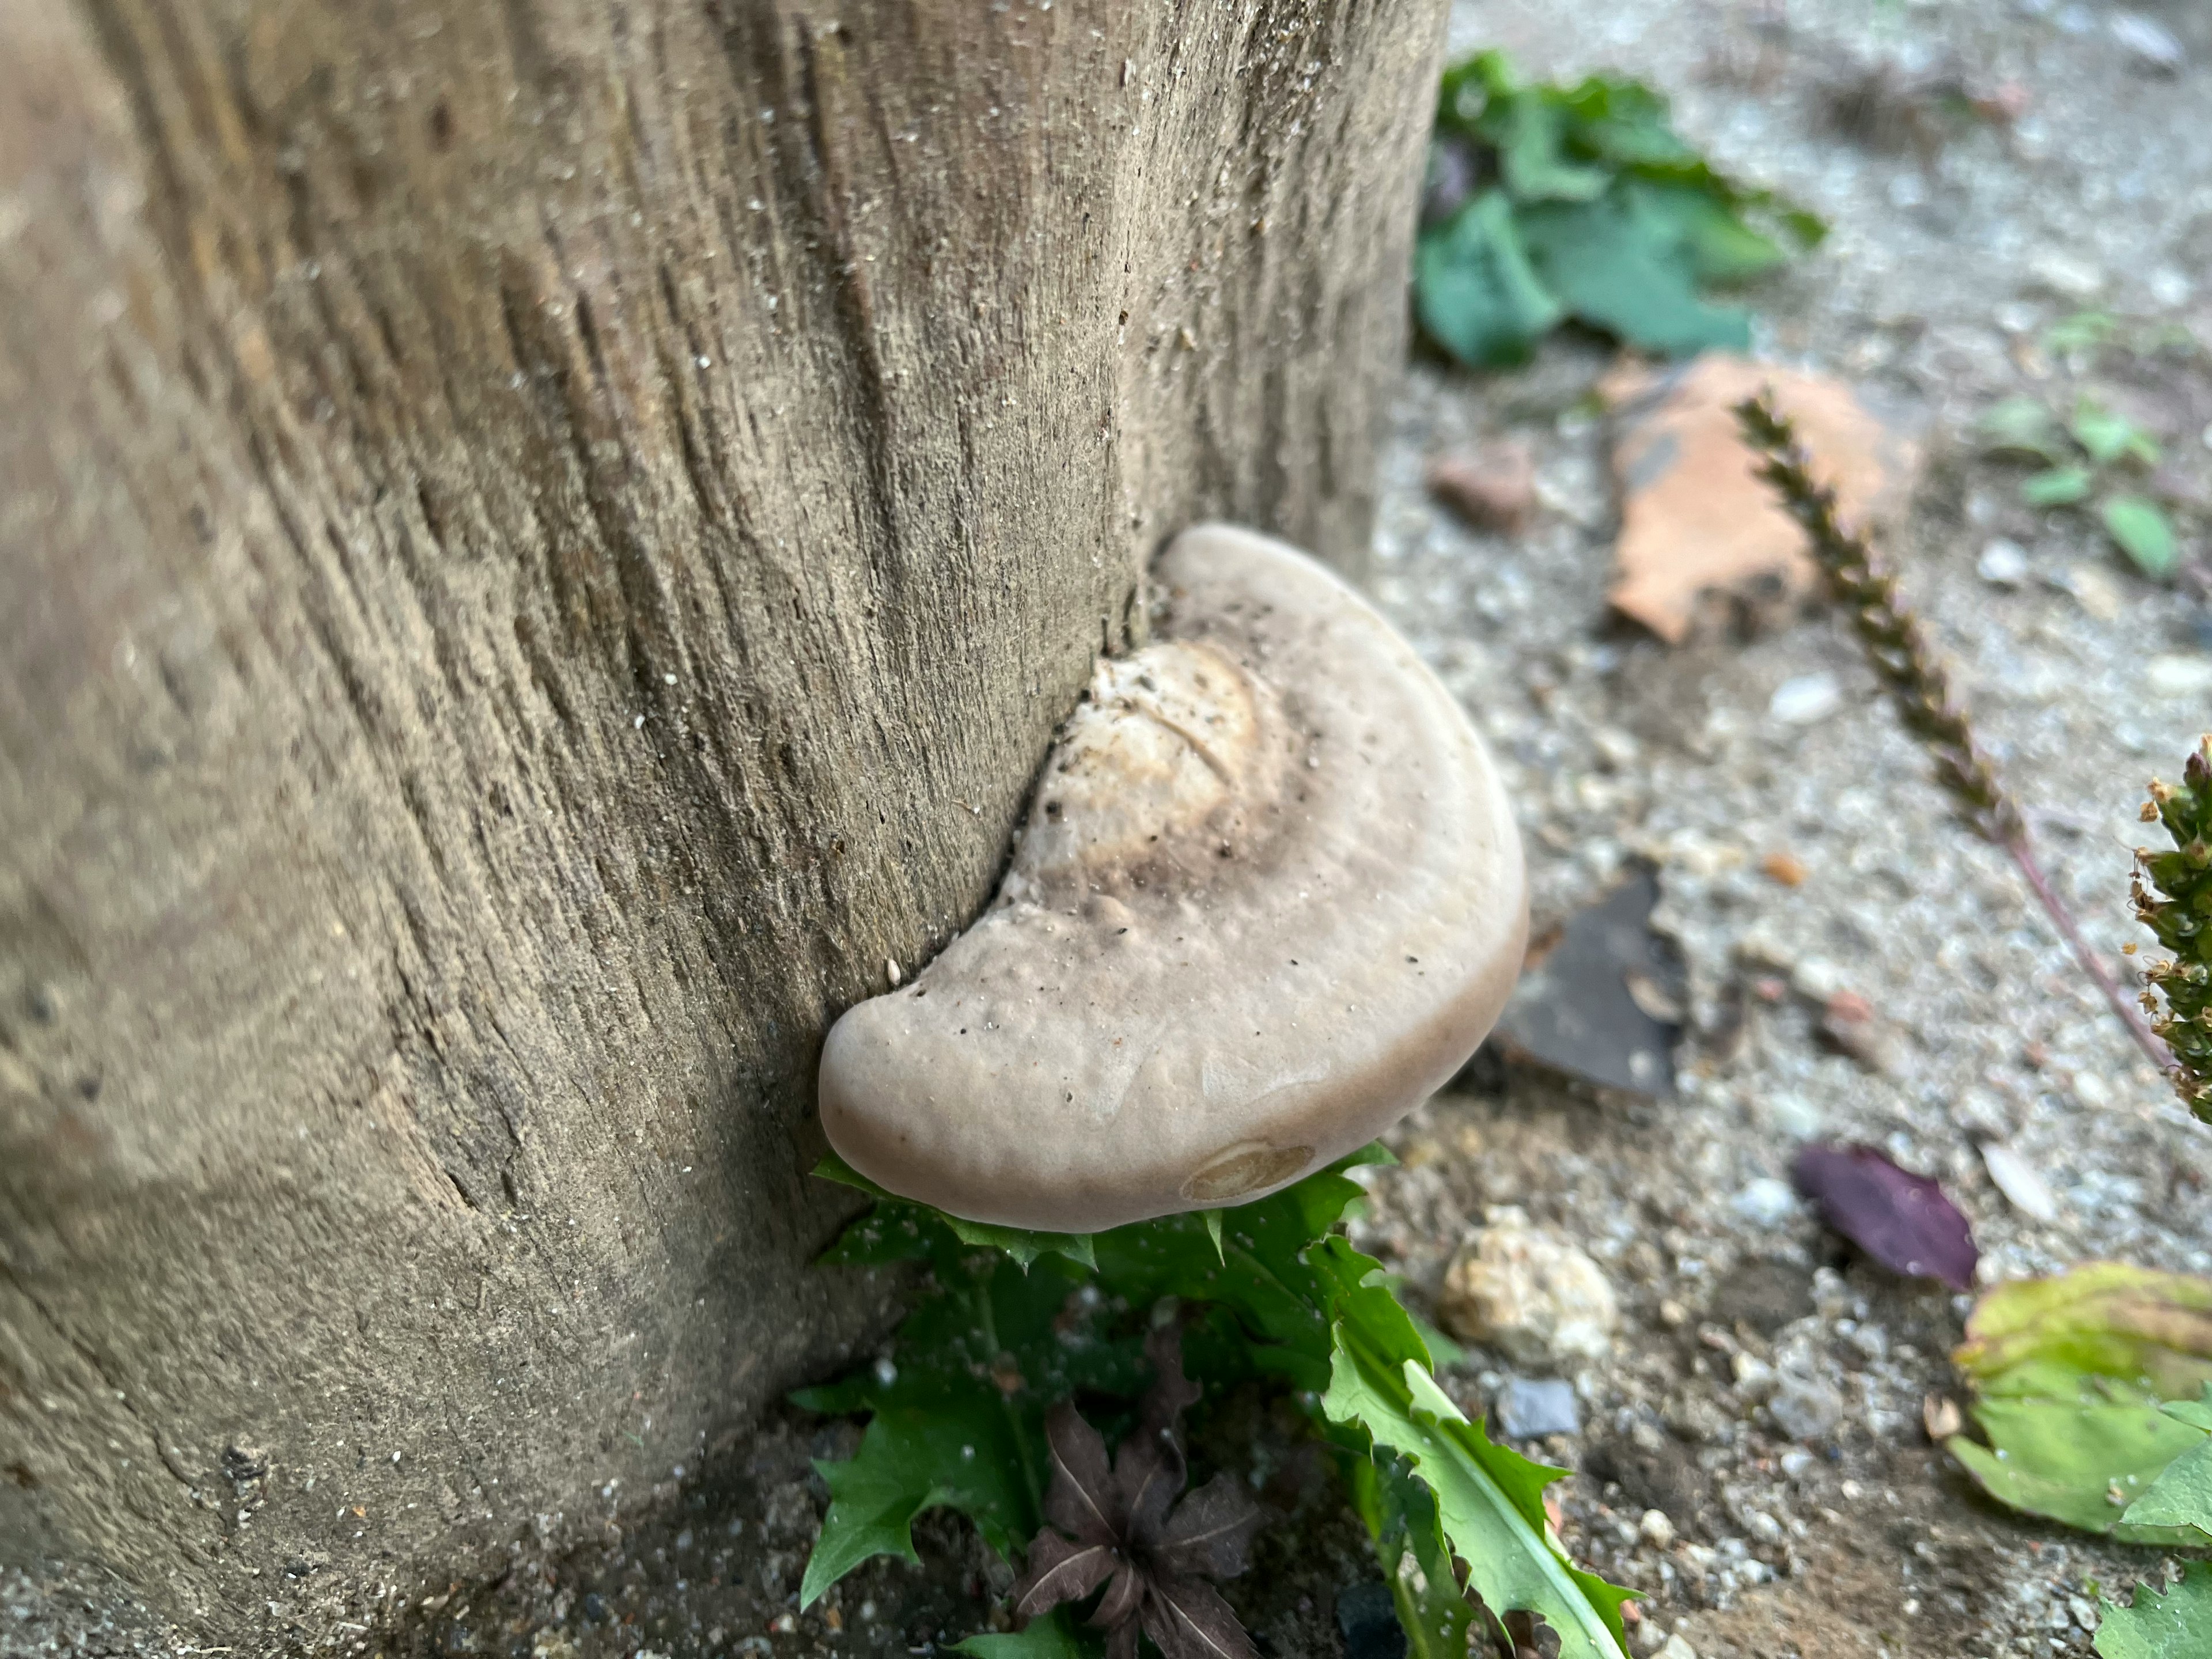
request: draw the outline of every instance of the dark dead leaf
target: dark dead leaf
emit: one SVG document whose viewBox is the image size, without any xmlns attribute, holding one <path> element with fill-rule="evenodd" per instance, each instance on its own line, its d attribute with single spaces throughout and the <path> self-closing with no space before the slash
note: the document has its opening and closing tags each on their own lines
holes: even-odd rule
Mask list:
<svg viewBox="0 0 2212 1659">
<path fill-rule="evenodd" d="M 1180 1440 L 1180 1416 L 1200 1395 L 1182 1369 L 1179 1329 L 1171 1323 L 1154 1328 L 1146 1345 L 1156 1379 L 1109 1468 L 1103 1437 L 1066 1401 L 1054 1407 L 1045 1421 L 1053 1474 L 1043 1510 L 1050 1525 L 1030 1542 L 1024 1576 L 1013 1589 L 1014 1611 L 1025 1620 L 1105 1588 L 1086 1622 L 1109 1632 L 1108 1659 L 1136 1659 L 1138 1632 L 1149 1635 L 1167 1659 L 1259 1659 L 1232 1611 L 1204 1580 L 1241 1574 L 1262 1513 L 1234 1478 L 1224 1473 L 1186 1498 L 1187 1464 Z"/>
<path fill-rule="evenodd" d="M 1960 1290 L 1970 1287 L 1978 1255 L 1968 1224 L 1933 1179 L 1904 1170 L 1879 1152 L 1866 1146 L 1816 1143 L 1804 1147 L 1792 1170 L 1798 1191 L 1815 1205 L 1826 1223 L 1882 1265 L 1907 1276 L 1936 1278 Z"/>
</svg>

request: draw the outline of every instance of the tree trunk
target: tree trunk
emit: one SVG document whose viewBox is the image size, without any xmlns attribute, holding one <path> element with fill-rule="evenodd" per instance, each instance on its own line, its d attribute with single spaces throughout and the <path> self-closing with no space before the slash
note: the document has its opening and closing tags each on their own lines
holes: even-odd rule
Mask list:
<svg viewBox="0 0 2212 1659">
<path fill-rule="evenodd" d="M 1226 515 L 1351 560 L 1366 541 L 1376 416 L 1402 354 L 1403 271 L 1441 36 L 1442 0 L 1000 1 L 58 0 L 0 8 L 0 1558 L 105 1570 L 161 1616 L 251 1649 L 373 1622 L 398 1593 L 481 1566 L 524 1528 L 564 1530 L 660 1492 L 773 1395 L 880 1328 L 890 1288 L 806 1270 L 842 1206 L 813 1182 L 812 1064 L 828 1021 L 944 943 L 988 893 L 1033 769 L 1099 653 L 1129 638 L 1142 558 L 1188 520 Z"/>
</svg>

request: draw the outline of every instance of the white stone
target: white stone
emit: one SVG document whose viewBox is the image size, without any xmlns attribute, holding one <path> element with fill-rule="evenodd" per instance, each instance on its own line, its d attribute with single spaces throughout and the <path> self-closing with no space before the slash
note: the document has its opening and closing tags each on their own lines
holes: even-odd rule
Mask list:
<svg viewBox="0 0 2212 1659">
<path fill-rule="evenodd" d="M 1655 1547 L 1662 1550 L 1671 1547 L 1677 1537 L 1676 1529 L 1669 1516 L 1662 1510 L 1655 1508 L 1646 1510 L 1640 1518 L 1638 1529 L 1643 1538 Z"/>
<path fill-rule="evenodd" d="M 1516 1211 L 1492 1211 L 1492 1223 L 1468 1241 L 1446 1273 L 1439 1300 L 1439 1315 L 1449 1331 L 1465 1340 L 1494 1346 L 1525 1365 L 1575 1358 L 1600 1359 L 1608 1353 L 1620 1316 L 1613 1290 L 1595 1262 L 1573 1243 L 1556 1232 L 1528 1225 Z"/>
<path fill-rule="evenodd" d="M 2147 689 L 2155 696 L 2174 699 L 2201 695 L 2212 688 L 2212 658 L 2195 654 L 2166 653 L 2152 656 L 2145 665 L 2144 678 Z"/>
<path fill-rule="evenodd" d="M 1769 713 L 1771 717 L 1790 725 L 1808 725 L 1824 720 L 1842 706 L 1842 690 L 1834 675 L 1825 671 L 1791 678 L 1778 686 L 1770 701 Z"/>
<path fill-rule="evenodd" d="M 2179 39 L 2161 23 L 2139 13 L 2119 13 L 2109 19 L 2112 35 L 2140 66 L 2160 75 L 2178 74 L 2185 63 L 2185 52 Z"/>
<path fill-rule="evenodd" d="M 2083 301 L 2094 297 L 2106 287 L 2106 275 L 2096 263 L 2063 249 L 2048 247 L 2033 256 L 2028 263 L 2028 273 L 2032 284 L 2060 298 Z"/>
<path fill-rule="evenodd" d="M 2021 586 L 2029 573 L 2028 556 L 2025 549 L 2012 540 L 2001 538 L 1993 539 L 1984 548 L 1977 564 L 1978 572 L 1984 580 L 1996 586 L 2009 588 Z"/>
<path fill-rule="evenodd" d="M 1766 1228 L 1778 1227 L 1796 1214 L 1799 1207 L 1798 1197 L 1788 1183 L 1773 1177 L 1757 1177 L 1747 1183 L 1731 1199 L 1731 1207 L 1735 1214 L 1755 1225 Z"/>
<path fill-rule="evenodd" d="M 1658 1650 L 1653 1659 L 1698 1659 L 1697 1650 L 1678 1632 L 1671 1636 L 1663 1646 Z"/>
<path fill-rule="evenodd" d="M 2077 564 L 2068 573 L 2065 586 L 2083 611 L 2096 620 L 2110 622 L 2119 617 L 2123 603 L 2121 593 L 2110 577 L 2092 565 Z"/>
<path fill-rule="evenodd" d="M 2046 1182 L 2024 1156 L 2002 1142 L 1992 1141 L 1982 1145 L 1981 1155 L 1992 1182 L 2012 1206 L 2033 1218 L 2048 1224 L 2058 1218 L 2058 1200 Z"/>
</svg>

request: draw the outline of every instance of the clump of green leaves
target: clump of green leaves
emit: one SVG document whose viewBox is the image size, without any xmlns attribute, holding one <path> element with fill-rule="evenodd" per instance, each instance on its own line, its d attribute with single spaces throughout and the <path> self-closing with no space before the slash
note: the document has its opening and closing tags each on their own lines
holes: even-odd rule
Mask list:
<svg viewBox="0 0 2212 1659">
<path fill-rule="evenodd" d="M 2156 439 L 2133 422 L 2085 395 L 2064 419 L 2044 402 L 2027 396 L 2004 399 L 1986 412 L 1981 426 L 1987 451 L 2028 459 L 2039 467 L 2019 483 L 2021 500 L 2036 508 L 2080 507 L 2094 512 L 2113 544 L 2146 574 L 2162 580 L 2173 574 L 2180 562 L 2179 538 L 2164 506 L 2145 489 L 2141 479 L 2162 457 Z"/>
<path fill-rule="evenodd" d="M 2212 736 L 2207 736 L 2185 764 L 2182 783 L 2176 787 L 2154 780 L 2141 816 L 2145 822 L 2160 823 L 2173 843 L 2171 850 L 2137 852 L 2133 896 L 2137 916 L 2173 956 L 2149 965 L 2145 975 L 2158 994 L 2145 994 L 2144 1007 L 2154 1016 L 2163 1012 L 2153 1027 L 2172 1052 L 2173 1065 L 2169 1073 L 2181 1097 L 2199 1119 L 2212 1122 Z"/>
<path fill-rule="evenodd" d="M 1522 83 L 1502 52 L 1483 52 L 1449 68 L 1443 79 L 1431 150 L 1428 199 L 1415 258 L 1415 308 L 1424 331 L 1448 354 L 1473 367 L 1523 362 L 1543 335 L 1570 318 L 1651 352 L 1677 356 L 1705 349 L 1747 349 L 1751 340 L 1748 312 L 1709 302 L 1706 290 L 1765 275 L 1826 234 L 1817 216 L 1722 175 L 1674 131 L 1664 98 L 1640 82 L 1600 75 L 1570 86 Z"/>
<path fill-rule="evenodd" d="M 833 1498 L 801 1588 L 807 1604 L 872 1554 L 915 1560 L 910 1525 L 921 1510 L 943 1505 L 963 1514 L 1009 1562 L 1029 1550 L 1028 1595 L 1085 1535 L 1042 1525 L 1073 1519 L 1066 1502 L 1048 1505 L 1055 1464 L 1080 1437 L 1059 1407 L 1081 1395 L 1092 1421 L 1127 1420 L 1148 1368 L 1142 1350 L 1157 1309 L 1177 1310 L 1182 1357 L 1213 1394 L 1250 1379 L 1275 1382 L 1310 1403 L 1315 1429 L 1343 1453 L 1358 1503 L 1423 1659 L 1461 1659 L 1479 1611 L 1539 1616 L 1559 1636 L 1559 1659 L 1620 1659 L 1627 1651 L 1619 1608 L 1627 1594 L 1572 1567 L 1547 1528 L 1541 1492 L 1561 1474 L 1492 1443 L 1434 1382 L 1432 1352 L 1373 1260 L 1355 1250 L 1337 1227 L 1363 1191 L 1345 1170 L 1388 1155 L 1375 1148 L 1267 1198 L 1225 1211 L 1172 1216 L 1085 1237 L 983 1231 L 879 1191 L 832 1158 L 817 1171 L 879 1197 L 823 1259 L 843 1266 L 921 1262 L 927 1285 L 885 1359 L 839 1382 L 795 1396 L 810 1409 L 871 1414 L 855 1456 L 818 1465 Z M 1035 1616 L 1016 1635 L 975 1638 L 963 1647 L 988 1659 L 1073 1659 L 1098 1653 L 1098 1637 L 1041 1598 Z M 1149 1579 L 1186 1577 L 1162 1523 L 1143 1535 L 1108 1522 L 1098 1547 L 1151 1563 Z M 1100 1600 L 1135 1589 L 1141 1607 L 1143 1584 L 1109 1571 Z"/>
<path fill-rule="evenodd" d="M 2212 1541 L 2212 1481 L 2204 1485 L 2201 1508 L 2192 1469 L 2212 1473 L 2212 1280 L 2109 1262 L 2091 1264 L 2056 1278 L 2015 1281 L 1997 1286 L 1978 1303 L 1954 1362 L 1977 1396 L 1972 1411 L 1989 1444 L 1954 1436 L 1946 1446 L 1991 1495 L 2009 1506 L 2125 1542 L 2186 1546 Z"/>
</svg>

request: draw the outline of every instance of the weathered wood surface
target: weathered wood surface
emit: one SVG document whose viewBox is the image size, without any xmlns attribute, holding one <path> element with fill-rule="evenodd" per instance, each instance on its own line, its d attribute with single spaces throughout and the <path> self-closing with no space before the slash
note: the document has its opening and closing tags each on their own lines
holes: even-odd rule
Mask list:
<svg viewBox="0 0 2212 1659">
<path fill-rule="evenodd" d="M 1402 350 L 1402 271 L 1443 16 L 1439 0 L 746 5 L 733 0 L 59 0 L 0 7 L 0 1559 L 89 1563 L 188 1630 L 254 1644 L 317 1640 L 428 1577 L 481 1565 L 520 1531 L 602 1525 L 882 1320 L 882 1290 L 803 1271 L 841 1207 L 809 1184 L 811 1066 L 828 1019 L 955 932 L 989 889 L 1033 768 L 1098 652 L 1126 640 L 1142 557 L 1194 517 L 1231 515 L 1350 559 L 1365 544 L 1376 416 Z"/>
</svg>

